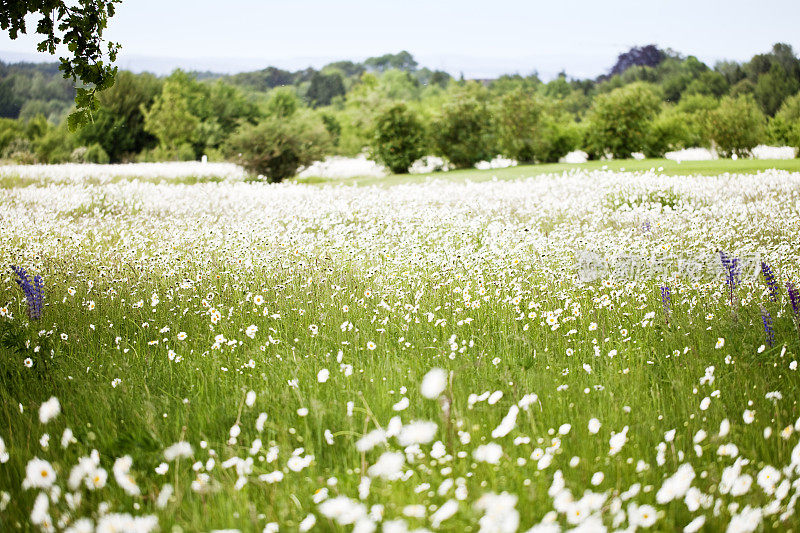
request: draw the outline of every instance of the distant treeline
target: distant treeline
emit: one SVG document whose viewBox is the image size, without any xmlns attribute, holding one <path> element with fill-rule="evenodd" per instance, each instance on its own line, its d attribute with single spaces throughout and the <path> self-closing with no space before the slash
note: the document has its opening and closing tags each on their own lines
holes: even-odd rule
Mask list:
<svg viewBox="0 0 800 533">
<path fill-rule="evenodd" d="M 800 61 L 790 46 L 782 43 L 744 63 L 722 62 L 710 67 L 697 59 L 650 45 L 623 52 L 608 73 L 595 79 L 575 79 L 562 74 L 545 83 L 536 75 L 505 75 L 493 80 L 468 81 L 419 66 L 408 51 L 369 58 L 363 62 L 339 61 L 317 70 L 310 68 L 293 72 L 274 68 L 231 75 L 176 71 L 165 77 L 121 71 L 115 86 L 100 95 L 101 107 L 90 126 L 71 134 L 63 122 L 72 105 L 74 87 L 60 75 L 56 64 L 0 64 L 0 158 L 21 162 L 184 160 L 206 157 L 238 161 L 255 172 L 276 180 L 293 174 L 297 167 L 328 154 L 354 155 L 365 149 L 396 171 L 403 171 L 408 161 L 421 154 L 444 155 L 454 166 L 464 166 L 500 154 L 525 162 L 552 162 L 570 151 L 583 148 L 591 157 L 629 157 L 633 151 L 656 157 L 670 150 L 694 146 L 714 147 L 723 154 L 743 154 L 759 143 L 800 146 Z"/>
</svg>

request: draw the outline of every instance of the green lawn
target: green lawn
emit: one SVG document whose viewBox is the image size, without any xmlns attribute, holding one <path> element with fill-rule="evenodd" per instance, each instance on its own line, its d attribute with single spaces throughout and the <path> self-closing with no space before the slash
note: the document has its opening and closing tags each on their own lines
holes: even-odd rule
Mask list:
<svg viewBox="0 0 800 533">
<path fill-rule="evenodd" d="M 680 163 L 665 159 L 631 160 L 592 161 L 582 164 L 569 164 L 563 163 L 528 165 L 499 169 L 482 170 L 472 169 L 416 175 L 391 175 L 385 178 L 361 177 L 342 179 L 308 178 L 294 180 L 299 183 L 318 184 L 371 185 L 377 184 L 390 186 L 400 184 L 421 183 L 432 178 L 454 181 L 471 180 L 471 181 L 510 180 L 550 173 L 561 173 L 579 170 L 593 170 L 606 169 L 614 171 L 641 172 L 652 170 L 667 175 L 717 175 L 725 173 L 745 173 L 750 174 L 772 169 L 800 172 L 800 159 L 786 160 L 739 160 L 723 159 L 708 161 L 688 161 Z"/>
</svg>

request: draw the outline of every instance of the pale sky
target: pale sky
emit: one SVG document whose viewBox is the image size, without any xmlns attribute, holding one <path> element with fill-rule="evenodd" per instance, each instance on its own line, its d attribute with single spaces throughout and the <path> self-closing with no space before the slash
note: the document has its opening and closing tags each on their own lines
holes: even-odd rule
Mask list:
<svg viewBox="0 0 800 533">
<path fill-rule="evenodd" d="M 575 77 L 593 77 L 608 70 L 619 54 L 632 46 L 654 43 L 687 55 L 695 55 L 711 65 L 719 59 L 747 60 L 756 53 L 768 51 L 774 42 L 788 42 L 800 53 L 800 0 L 548 0 L 456 0 L 225 0 L 122 0 L 106 36 L 122 44 L 119 67 L 165 73 L 176 67 L 223 72 L 253 70 L 271 65 L 292 69 L 321 65 L 339 59 L 362 60 L 370 56 L 408 49 L 422 65 L 472 77 L 495 77 L 503 73 L 527 74 L 537 69 L 546 79 L 563 69 Z M 5 33 L 0 34 L 0 60 L 33 60 L 36 39 L 24 36 L 13 42 Z"/>
</svg>

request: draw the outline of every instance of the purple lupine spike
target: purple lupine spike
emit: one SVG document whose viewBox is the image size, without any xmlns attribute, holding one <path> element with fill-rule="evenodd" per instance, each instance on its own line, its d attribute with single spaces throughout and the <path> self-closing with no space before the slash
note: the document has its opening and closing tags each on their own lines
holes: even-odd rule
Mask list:
<svg viewBox="0 0 800 533">
<path fill-rule="evenodd" d="M 734 292 L 740 281 L 741 266 L 738 258 L 728 256 L 726 253 L 721 250 L 719 252 L 724 271 L 725 279 L 729 289 L 729 299 L 732 307 L 734 303 Z"/>
<path fill-rule="evenodd" d="M 761 308 L 762 320 L 763 327 L 765 332 L 766 344 L 771 347 L 774 345 L 774 338 L 775 334 L 773 326 L 773 321 L 770 313 L 762 306 Z"/>
<path fill-rule="evenodd" d="M 661 293 L 662 303 L 666 320 L 669 321 L 669 316 L 671 309 L 671 293 L 669 285 L 662 285 L 660 288 Z"/>
<path fill-rule="evenodd" d="M 20 287 L 25 295 L 27 306 L 27 313 L 30 319 L 35 320 L 41 317 L 44 294 L 43 289 L 44 285 L 41 276 L 35 276 L 32 284 L 25 269 L 21 267 L 11 266 L 12 269 L 16 275 L 15 281 Z"/>
<path fill-rule="evenodd" d="M 33 293 L 34 297 L 34 310 L 35 318 L 41 317 L 42 313 L 42 307 L 44 296 L 44 284 L 43 279 L 40 275 L 36 275 L 33 281 L 34 289 Z"/>
<path fill-rule="evenodd" d="M 762 261 L 761 264 L 761 270 L 767 286 L 770 292 L 770 299 L 773 301 L 777 301 L 777 289 L 778 285 L 771 267 L 766 263 Z"/>
<path fill-rule="evenodd" d="M 795 287 L 793 283 L 789 281 L 786 285 L 787 285 L 787 290 L 792 308 L 796 319 L 800 320 L 800 291 Z"/>
</svg>

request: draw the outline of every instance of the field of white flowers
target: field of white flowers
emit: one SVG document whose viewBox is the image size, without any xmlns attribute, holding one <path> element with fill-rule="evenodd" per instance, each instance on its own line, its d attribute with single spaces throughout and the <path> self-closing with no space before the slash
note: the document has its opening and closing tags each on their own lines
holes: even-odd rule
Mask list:
<svg viewBox="0 0 800 533">
<path fill-rule="evenodd" d="M 138 532 L 161 531 L 549 532 L 566 531 L 745 531 L 798 529 L 797 501 L 800 497 L 800 410 L 797 405 L 800 322 L 800 174 L 780 171 L 701 177 L 582 170 L 509 181 L 432 181 L 388 187 L 267 185 L 230 178 L 198 183 L 36 176 L 17 186 L 7 179 L 0 196 L 0 531 Z"/>
</svg>

